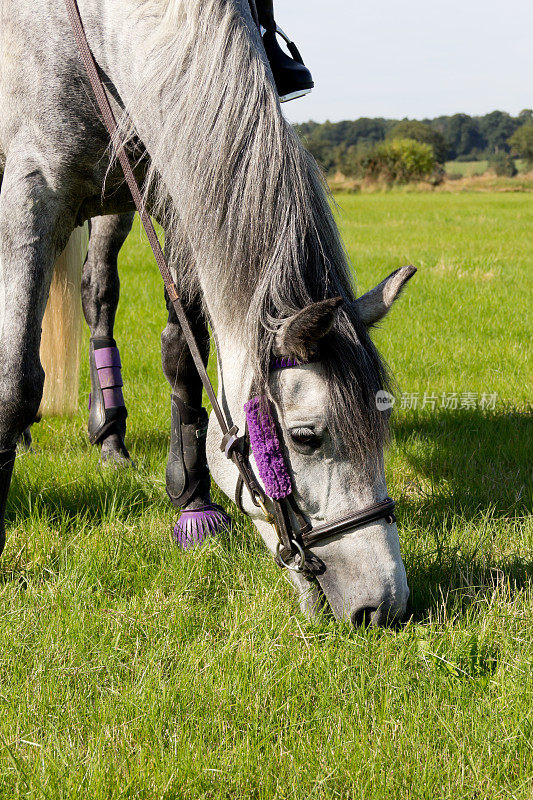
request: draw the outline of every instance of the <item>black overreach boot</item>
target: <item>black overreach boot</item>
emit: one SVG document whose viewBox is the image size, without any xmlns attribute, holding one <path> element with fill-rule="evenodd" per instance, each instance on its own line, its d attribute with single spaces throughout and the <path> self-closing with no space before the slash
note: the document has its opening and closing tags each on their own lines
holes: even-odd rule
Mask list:
<svg viewBox="0 0 533 800">
<path fill-rule="evenodd" d="M 102 337 L 90 339 L 90 367 L 91 391 L 89 408 L 88 431 L 91 444 L 95 444 L 101 441 L 112 433 L 117 433 L 123 442 L 125 434 L 125 422 L 127 415 L 122 389 L 123 384 L 119 351 L 113 338 Z"/>
<path fill-rule="evenodd" d="M 15 449 L 10 450 L 0 451 L 0 555 L 2 554 L 5 544 L 5 529 L 4 518 L 7 499 L 12 476 L 15 458 Z"/>
<path fill-rule="evenodd" d="M 222 508 L 210 501 L 210 476 L 206 455 L 206 440 L 208 417 L 206 409 L 195 409 L 184 403 L 176 394 L 171 395 L 171 430 L 170 451 L 166 471 L 166 487 L 168 496 L 175 507 L 183 509 L 174 529 L 174 539 L 179 546 L 186 548 L 202 543 L 207 536 L 229 526 L 231 521 Z"/>
</svg>

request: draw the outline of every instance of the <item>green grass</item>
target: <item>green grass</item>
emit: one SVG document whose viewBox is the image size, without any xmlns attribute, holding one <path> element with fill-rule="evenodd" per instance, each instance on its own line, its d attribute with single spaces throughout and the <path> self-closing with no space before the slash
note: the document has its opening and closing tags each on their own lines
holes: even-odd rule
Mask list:
<svg viewBox="0 0 533 800">
<path fill-rule="evenodd" d="M 235 531 L 186 556 L 172 548 L 167 538 L 174 516 L 164 494 L 164 466 L 168 441 L 169 392 L 160 369 L 159 334 L 165 319 L 160 281 L 137 227 L 121 255 L 122 295 L 116 333 L 122 351 L 129 409 L 128 438 L 137 469 L 126 472 L 102 471 L 85 435 L 88 376 L 85 349 L 79 414 L 74 419 L 43 421 L 35 429 L 35 453 L 19 456 L 8 508 L 9 539 L 0 567 L 0 798 L 7 798 L 369 798 L 530 798 L 533 775 L 533 527 L 531 523 L 531 417 L 530 304 L 533 263 L 533 209 L 525 194 L 338 195 L 342 230 L 363 291 L 401 264 L 414 263 L 420 270 L 375 337 L 398 380 L 398 392 L 427 394 L 426 408 L 397 408 L 387 470 L 390 494 L 398 500 L 399 530 L 412 593 L 409 623 L 394 631 L 353 630 L 326 620 L 307 622 L 298 612 L 295 596 L 248 523 L 240 517 Z M 495 410 L 439 408 L 441 394 L 497 393 Z"/>
<path fill-rule="evenodd" d="M 474 175 L 481 175 L 485 173 L 489 165 L 488 160 L 472 161 L 464 162 L 453 160 L 445 163 L 446 172 L 450 175 L 458 175 L 464 177 L 470 177 Z M 519 173 L 527 171 L 527 163 L 522 159 L 515 159 L 515 165 Z"/>
<path fill-rule="evenodd" d="M 464 176 L 469 177 L 473 175 L 482 175 L 486 170 L 488 166 L 488 160 L 466 162 L 462 162 L 453 160 L 455 161 L 449 161 L 445 163 L 445 169 L 448 174 Z"/>
</svg>

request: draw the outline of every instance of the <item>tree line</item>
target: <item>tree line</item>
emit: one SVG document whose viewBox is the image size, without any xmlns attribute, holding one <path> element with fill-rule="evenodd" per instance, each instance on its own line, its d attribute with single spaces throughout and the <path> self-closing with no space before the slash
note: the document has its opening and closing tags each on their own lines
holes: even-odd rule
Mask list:
<svg viewBox="0 0 533 800">
<path fill-rule="evenodd" d="M 524 109 L 516 118 L 505 112 L 497 111 L 479 117 L 462 114 L 419 120 L 397 120 L 381 118 L 361 118 L 351 121 L 317 123 L 312 121 L 296 125 L 296 129 L 307 147 L 326 171 L 331 172 L 339 170 L 346 175 L 361 175 L 377 153 L 391 151 L 390 141 L 413 140 L 430 147 L 436 164 L 441 164 L 448 160 L 469 161 L 487 159 L 496 164 L 509 163 L 513 156 L 523 158 L 533 164 L 533 109 Z"/>
</svg>

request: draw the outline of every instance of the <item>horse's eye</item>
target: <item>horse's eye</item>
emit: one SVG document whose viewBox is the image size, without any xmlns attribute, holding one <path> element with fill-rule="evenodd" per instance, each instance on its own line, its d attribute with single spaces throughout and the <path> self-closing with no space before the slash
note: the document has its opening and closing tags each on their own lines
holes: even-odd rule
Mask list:
<svg viewBox="0 0 533 800">
<path fill-rule="evenodd" d="M 301 427 L 290 430 L 290 435 L 293 443 L 297 448 L 307 452 L 317 449 L 321 444 L 321 440 L 316 431 L 310 428 Z"/>
</svg>

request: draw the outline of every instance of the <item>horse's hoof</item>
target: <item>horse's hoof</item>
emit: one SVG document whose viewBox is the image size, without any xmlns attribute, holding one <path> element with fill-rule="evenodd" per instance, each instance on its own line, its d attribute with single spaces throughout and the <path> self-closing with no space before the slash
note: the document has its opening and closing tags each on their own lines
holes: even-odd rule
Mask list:
<svg viewBox="0 0 533 800">
<path fill-rule="evenodd" d="M 115 450 L 102 450 L 100 457 L 100 463 L 103 467 L 110 468 L 121 469 L 134 467 L 134 463 L 127 452 L 125 453 Z"/>
<path fill-rule="evenodd" d="M 126 467 L 130 467 L 134 466 L 124 442 L 124 433 L 110 432 L 100 443 L 101 450 L 100 453 L 100 462 L 102 466 L 112 467 L 119 469 Z"/>
<path fill-rule="evenodd" d="M 173 530 L 173 539 L 178 546 L 184 549 L 192 548 L 203 543 L 208 536 L 213 535 L 230 528 L 232 523 L 231 519 L 218 504 L 208 504 L 199 509 L 183 510 Z"/>
<path fill-rule="evenodd" d="M 22 453 L 29 452 L 33 452 L 32 443 L 32 439 L 31 428 L 29 427 L 24 430 L 19 439 L 17 446 L 17 451 Z"/>
</svg>

